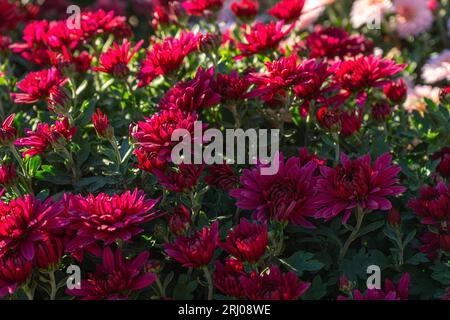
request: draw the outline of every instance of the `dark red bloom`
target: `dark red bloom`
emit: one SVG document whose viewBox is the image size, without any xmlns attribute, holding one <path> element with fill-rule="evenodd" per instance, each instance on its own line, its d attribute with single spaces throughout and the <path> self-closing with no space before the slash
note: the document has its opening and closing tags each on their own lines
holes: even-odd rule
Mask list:
<svg viewBox="0 0 450 320">
<path fill-rule="evenodd" d="M 138 168 L 145 171 L 152 173 L 155 169 L 157 170 L 164 171 L 168 163 L 164 160 L 160 160 L 156 152 L 147 152 L 142 148 L 138 148 L 133 151 L 136 156 L 138 160 L 138 164 L 135 166 Z"/>
<path fill-rule="evenodd" d="M 14 165 L 12 162 L 11 166 L 9 166 L 5 163 L 4 163 L 0 165 L 0 185 L 3 185 L 4 187 L 8 187 L 15 184 L 17 177 Z"/>
<path fill-rule="evenodd" d="M 338 296 L 338 300 L 347 300 L 350 298 L 353 300 L 408 300 L 409 295 L 409 291 L 410 277 L 409 273 L 405 273 L 400 279 L 397 288 L 390 279 L 386 279 L 384 289 L 367 289 L 363 295 L 358 289 L 354 291 L 351 297 Z"/>
<path fill-rule="evenodd" d="M 440 92 L 440 99 L 441 103 L 445 103 L 449 104 L 450 102 L 450 86 L 448 86 L 443 88 L 442 88 Z"/>
<path fill-rule="evenodd" d="M 319 169 L 320 165 L 321 166 L 326 164 L 326 160 L 322 159 L 319 159 L 316 154 L 312 153 L 310 154 L 307 148 L 300 148 L 298 152 L 299 161 L 301 166 L 305 166 L 308 162 L 312 161 L 316 163 Z"/>
<path fill-rule="evenodd" d="M 422 253 L 426 254 L 429 260 L 433 261 L 439 258 L 440 243 L 439 239 L 440 235 L 435 233 L 429 232 L 425 232 L 419 239 L 422 245 L 419 247 L 419 251 Z"/>
<path fill-rule="evenodd" d="M 70 127 L 69 123 L 68 118 L 64 118 L 63 120 L 57 121 L 54 125 L 50 126 L 46 123 L 40 123 L 37 125 L 36 132 L 28 129 L 25 130 L 27 137 L 23 138 L 20 138 L 15 141 L 15 146 L 31 147 L 23 153 L 23 156 L 29 155 L 31 158 L 35 155 L 43 153 L 50 145 L 57 146 L 58 143 L 62 143 L 66 140 L 70 140 L 74 136 L 77 131 L 77 127 Z"/>
<path fill-rule="evenodd" d="M 58 237 L 49 237 L 37 243 L 36 246 L 35 258 L 33 262 L 38 268 L 43 270 L 54 269 L 59 263 L 63 255 L 64 251 L 64 244 L 62 239 Z"/>
<path fill-rule="evenodd" d="M 216 83 L 217 91 L 222 97 L 222 103 L 229 104 L 237 104 L 245 98 L 247 91 L 251 84 L 247 76 L 240 76 L 236 70 L 232 70 L 229 74 L 224 74 L 218 73 Z"/>
<path fill-rule="evenodd" d="M 158 160 L 172 162 L 171 155 L 172 148 L 180 142 L 176 141 L 172 141 L 171 138 L 174 131 L 178 129 L 186 129 L 191 135 L 193 143 L 194 141 L 194 125 L 198 118 L 197 113 L 187 113 L 180 110 L 163 110 L 150 118 L 146 118 L 145 121 L 138 121 L 138 130 L 132 135 L 137 141 L 137 145 L 141 146 L 143 150 L 150 153 L 157 152 Z"/>
<path fill-rule="evenodd" d="M 0 128 L 0 144 L 4 146 L 9 144 L 15 140 L 16 134 L 16 130 L 12 124 L 14 120 L 15 115 L 14 113 L 10 115 L 3 121 L 3 122 Z"/>
<path fill-rule="evenodd" d="M 167 216 L 169 229 L 173 235 L 178 236 L 182 235 L 189 229 L 192 224 L 192 221 L 190 212 L 184 205 L 180 205 L 173 209 Z"/>
<path fill-rule="evenodd" d="M 431 158 L 434 160 L 438 160 L 439 158 L 440 162 L 436 168 L 436 172 L 438 172 L 441 176 L 446 178 L 450 178 L 450 147 L 444 147 L 446 148 L 442 148 L 439 152 L 434 153 Z"/>
<path fill-rule="evenodd" d="M 151 50 L 147 52 L 146 57 L 142 63 L 137 78 L 139 81 L 138 86 L 142 87 L 147 85 L 159 75 L 173 77 L 182 65 L 184 60 L 189 54 L 197 49 L 199 37 L 191 32 L 187 32 L 183 31 L 178 38 L 168 37 L 164 39 L 162 43 L 158 43 L 154 44 Z"/>
<path fill-rule="evenodd" d="M 233 12 L 235 16 L 244 21 L 250 21 L 254 19 L 258 13 L 259 9 L 259 1 L 257 0 L 236 0 L 231 4 L 230 8 L 232 12 Z"/>
<path fill-rule="evenodd" d="M 35 257 L 36 248 L 39 242 L 44 239 L 49 235 L 56 233 L 68 224 L 68 220 L 62 217 L 63 211 L 63 206 L 59 203 L 53 203 L 51 199 L 42 202 L 29 195 L 12 200 L 8 203 L 0 202 L 0 221 L 2 221 L 0 228 L 0 256 L 11 250 L 14 250 L 19 253 L 27 260 L 30 261 Z"/>
<path fill-rule="evenodd" d="M 216 261 L 215 266 L 215 270 L 213 274 L 213 281 L 215 286 L 219 291 L 228 296 L 238 298 L 243 298 L 245 295 L 240 281 L 240 277 L 246 275 L 245 273 L 244 266 L 242 262 L 228 257 L 223 265 L 220 261 Z"/>
<path fill-rule="evenodd" d="M 310 50 L 309 58 L 319 58 L 326 57 L 329 59 L 349 57 L 354 57 L 360 54 L 369 54 L 373 52 L 374 46 L 372 41 L 368 40 L 362 36 L 356 35 L 351 35 L 343 29 L 334 27 L 327 27 L 317 26 L 315 31 L 306 37 L 305 41 L 301 43 L 299 49 L 304 50 Z"/>
<path fill-rule="evenodd" d="M 114 129 L 110 126 L 107 115 L 102 113 L 100 109 L 98 108 L 96 112 L 93 114 L 92 118 L 92 122 L 97 133 L 99 137 L 107 138 L 111 138 L 114 134 Z"/>
<path fill-rule="evenodd" d="M 175 168 L 169 168 L 164 171 L 155 170 L 153 171 L 154 175 L 158 178 L 158 183 L 165 188 L 171 191 L 176 192 L 181 192 L 188 193 L 194 188 L 195 188 L 204 169 L 204 165 L 188 164 L 182 163 Z"/>
<path fill-rule="evenodd" d="M 259 53 L 263 53 L 269 50 L 273 50 L 277 48 L 279 44 L 290 32 L 294 28 L 294 23 L 283 31 L 284 24 L 283 20 L 276 23 L 273 21 L 265 25 L 262 22 L 258 21 L 251 28 L 247 33 L 247 26 L 243 24 L 244 36 L 247 43 L 238 43 L 237 47 L 241 52 L 241 57 L 249 56 L 255 54 Z"/>
<path fill-rule="evenodd" d="M 321 166 L 320 171 L 322 176 L 317 183 L 317 196 L 316 201 L 320 209 L 316 214 L 316 218 L 324 218 L 328 220 L 345 211 L 345 215 L 343 221 L 345 223 L 350 215 L 353 208 L 359 207 L 368 210 L 391 210 L 392 204 L 385 196 L 394 196 L 403 192 L 407 189 L 402 186 L 393 186 L 399 182 L 397 175 L 402 170 L 400 166 L 391 164 L 392 160 L 392 156 L 386 153 L 375 160 L 372 166 L 370 154 L 368 154 L 355 160 L 351 160 L 344 154 L 341 155 L 341 164 L 334 169 L 326 166 Z"/>
<path fill-rule="evenodd" d="M 356 133 L 360 130 L 362 123 L 363 118 L 362 109 L 357 110 L 354 110 L 350 113 L 343 111 L 339 116 L 341 127 L 341 134 L 344 136 L 350 136 Z"/>
<path fill-rule="evenodd" d="M 139 41 L 131 51 L 131 43 L 124 39 L 120 46 L 115 41 L 113 44 L 113 48 L 109 48 L 106 52 L 101 54 L 100 59 L 100 67 L 94 67 L 93 70 L 99 71 L 110 74 L 112 76 L 118 78 L 124 78 L 128 76 L 130 71 L 128 65 L 133 57 L 138 51 L 143 44 L 143 40 Z"/>
<path fill-rule="evenodd" d="M 404 79 L 400 79 L 398 82 L 392 81 L 391 81 L 384 86 L 384 92 L 386 97 L 392 102 L 396 104 L 400 104 L 404 102 L 406 100 L 407 94 L 407 89 L 406 85 L 403 80 Z"/>
<path fill-rule="evenodd" d="M 145 266 L 149 257 L 149 253 L 145 251 L 141 253 L 132 260 L 123 259 L 120 248 L 113 253 L 109 247 L 106 247 L 103 252 L 103 257 L 102 264 L 97 266 L 95 273 L 90 273 L 87 279 L 81 281 L 80 288 L 65 291 L 70 295 L 81 297 L 82 300 L 121 300 L 128 299 L 129 295 L 148 287 L 155 281 L 156 277 L 155 273 L 145 272 Z"/>
<path fill-rule="evenodd" d="M 409 200 L 409 207 L 422 219 L 422 223 L 427 224 L 450 223 L 450 192 L 448 187 L 443 182 L 439 182 L 436 188 L 429 186 L 425 186 L 420 189 L 420 194 L 419 198 Z"/>
<path fill-rule="evenodd" d="M 93 57 L 86 51 L 82 51 L 78 56 L 73 55 L 68 51 L 67 47 L 62 47 L 62 52 L 47 51 L 52 65 L 64 74 L 69 75 L 74 72 L 83 73 L 87 72 L 90 68 Z"/>
<path fill-rule="evenodd" d="M 267 13 L 278 19 L 283 20 L 289 23 L 300 18 L 306 0 L 282 0 L 277 2 L 274 6 L 267 11 Z"/>
<path fill-rule="evenodd" d="M 67 245 L 68 250 L 71 251 L 87 246 L 97 241 L 103 241 L 107 246 L 118 239 L 125 241 L 129 241 L 133 237 L 143 231 L 141 225 L 162 216 L 159 212 L 153 210 L 160 199 L 147 199 L 144 192 L 136 189 L 132 192 L 128 191 L 122 194 L 116 194 L 112 196 L 101 193 L 96 196 L 91 194 L 86 198 L 80 195 L 70 197 L 70 203 L 68 215 L 71 222 L 70 228 L 76 231 L 76 236 Z"/>
<path fill-rule="evenodd" d="M 17 3 L 12 3 L 11 4 L 9 0 L 0 0 L 0 32 L 4 32 L 10 30 L 15 29 L 21 18 L 17 9 L 18 9 Z"/>
<path fill-rule="evenodd" d="M 247 298 L 251 300 L 296 300 L 306 292 L 310 286 L 310 283 L 300 281 L 296 275 L 292 272 L 282 273 L 280 269 L 276 266 L 271 266 L 267 273 L 260 274 L 256 272 L 252 272 L 249 276 L 243 276 L 240 278 L 242 287 Z"/>
<path fill-rule="evenodd" d="M 214 12 L 220 10 L 223 5 L 223 0 L 197 0 L 193 1 L 189 0 L 183 2 L 182 5 L 188 14 L 192 15 L 201 16 L 208 12 Z"/>
<path fill-rule="evenodd" d="M 21 81 L 16 86 L 26 93 L 12 93 L 11 96 L 15 103 L 24 104 L 30 104 L 35 103 L 41 100 L 45 100 L 50 98 L 52 94 L 60 90 L 60 87 L 64 85 L 67 80 L 61 74 L 56 68 L 49 69 L 36 72 L 31 72 Z"/>
<path fill-rule="evenodd" d="M 338 128 L 340 123 L 340 120 L 338 115 L 335 111 L 331 110 L 325 106 L 321 106 L 323 107 L 320 107 L 318 111 L 317 110 L 316 118 L 319 124 L 322 128 L 330 130 L 334 130 Z"/>
<path fill-rule="evenodd" d="M 0 298 L 2 298 L 9 294 L 12 295 L 15 291 L 17 287 L 19 287 L 26 282 L 32 273 L 32 263 L 24 258 L 19 254 L 10 252 L 0 257 Z"/>
<path fill-rule="evenodd" d="M 161 99 L 159 105 L 161 109 L 168 110 L 179 110 L 189 112 L 196 111 L 209 108 L 218 104 L 222 98 L 217 92 L 216 83 L 214 79 L 214 68 L 205 71 L 201 66 L 197 71 L 195 78 L 192 80 L 178 83 L 165 94 Z"/>
<path fill-rule="evenodd" d="M 9 49 L 9 47 L 11 43 L 11 38 L 8 36 L 6 36 L 0 35 L 0 55 L 3 54 L 5 54 Z"/>
<path fill-rule="evenodd" d="M 371 115 L 374 120 L 379 121 L 383 121 L 383 122 L 387 120 L 391 117 L 392 113 L 392 110 L 390 105 L 386 102 L 380 102 L 373 104 L 371 107 Z"/>
<path fill-rule="evenodd" d="M 314 173 L 318 165 L 312 161 L 301 167 L 299 158 L 295 157 L 289 158 L 285 164 L 282 155 L 279 156 L 279 168 L 277 173 L 273 175 L 262 175 L 260 169 L 262 168 L 244 169 L 240 179 L 241 187 L 230 191 L 229 194 L 233 197 L 237 199 L 236 205 L 242 209 L 255 210 L 255 217 L 259 220 L 265 221 L 269 219 L 279 221 L 289 221 L 294 224 L 309 228 L 314 228 L 313 224 L 306 219 L 313 217 L 316 211 L 314 186 L 316 185 L 317 179 Z"/>
<path fill-rule="evenodd" d="M 232 230 L 229 230 L 225 243 L 220 244 L 220 247 L 225 251 L 241 261 L 245 261 L 251 263 L 256 263 L 264 254 L 268 243 L 267 226 L 266 224 L 252 223 L 248 222 L 245 218 L 241 218 L 239 226 L 234 226 Z"/>
<path fill-rule="evenodd" d="M 168 243 L 163 246 L 167 255 L 179 262 L 185 267 L 200 268 L 209 264 L 220 241 L 218 229 L 220 224 L 216 221 L 209 228 L 205 226 L 201 232 L 197 231 L 191 236 L 180 236 L 172 243 Z"/>
<path fill-rule="evenodd" d="M 401 216 L 399 210 L 395 208 L 391 208 L 388 214 L 387 220 L 389 224 L 390 225 L 394 228 L 398 228 L 401 224 Z"/>
<path fill-rule="evenodd" d="M 100 35 L 107 35 L 112 34 L 119 38 L 123 38 L 131 36 L 132 32 L 130 26 L 126 23 L 127 18 L 123 16 L 118 16 L 111 10 L 107 12 L 101 9 L 93 12 L 89 11 L 81 12 L 81 30 L 83 34 L 83 38 L 86 39 Z"/>
<path fill-rule="evenodd" d="M 238 185 L 238 178 L 232 169 L 227 163 L 223 164 L 211 165 L 207 167 L 208 174 L 205 178 L 205 182 L 209 185 L 214 186 L 225 191 L 228 191 L 234 188 Z"/>
</svg>

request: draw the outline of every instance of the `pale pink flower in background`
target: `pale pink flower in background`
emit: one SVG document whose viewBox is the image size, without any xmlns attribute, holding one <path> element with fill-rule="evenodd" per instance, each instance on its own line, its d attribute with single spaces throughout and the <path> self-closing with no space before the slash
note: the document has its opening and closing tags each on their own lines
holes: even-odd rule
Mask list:
<svg viewBox="0 0 450 320">
<path fill-rule="evenodd" d="M 433 12 L 428 8 L 427 0 L 394 0 L 394 4 L 396 15 L 397 31 L 401 38 L 405 38 L 412 36 L 417 36 L 426 31 L 430 28 L 434 20 Z"/>
<path fill-rule="evenodd" d="M 374 19 L 379 17 L 380 21 L 386 13 L 391 12 L 393 7 L 391 0 L 356 0 L 353 4 L 351 12 L 351 23 L 354 28 L 358 28 L 368 23 L 373 23 Z"/>
<path fill-rule="evenodd" d="M 424 66 L 422 70 L 422 77 L 426 83 L 433 83 L 438 82 L 444 80 L 450 81 L 450 50 L 446 49 L 440 54 L 429 59 Z"/>
<path fill-rule="evenodd" d="M 404 109 L 408 112 L 412 112 L 415 110 L 422 114 L 426 112 L 427 105 L 423 98 L 429 99 L 436 103 L 439 103 L 440 88 L 426 85 L 414 85 L 410 79 L 405 79 L 406 84 L 408 89 L 407 94 L 407 98 L 404 104 Z"/>
<path fill-rule="evenodd" d="M 303 8 L 301 16 L 297 22 L 296 26 L 298 30 L 306 29 L 310 26 L 321 16 L 325 9 L 327 5 L 329 5 L 335 2 L 335 0 L 306 0 Z"/>
</svg>

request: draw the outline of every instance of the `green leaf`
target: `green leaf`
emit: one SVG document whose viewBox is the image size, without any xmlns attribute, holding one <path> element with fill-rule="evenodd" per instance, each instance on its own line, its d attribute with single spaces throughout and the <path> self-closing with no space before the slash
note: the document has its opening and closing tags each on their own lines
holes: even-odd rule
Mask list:
<svg viewBox="0 0 450 320">
<path fill-rule="evenodd" d="M 421 253 L 416 253 L 415 255 L 409 258 L 404 262 L 407 264 L 416 265 L 420 265 L 418 264 L 429 262 L 429 260 L 426 255 L 427 254 Z"/>
<path fill-rule="evenodd" d="M 315 254 L 303 251 L 298 251 L 288 258 L 284 260 L 280 260 L 283 262 L 297 273 L 298 277 L 302 275 L 304 271 L 317 271 L 321 269 L 325 264 L 317 260 L 313 259 L 314 255 Z"/>
</svg>

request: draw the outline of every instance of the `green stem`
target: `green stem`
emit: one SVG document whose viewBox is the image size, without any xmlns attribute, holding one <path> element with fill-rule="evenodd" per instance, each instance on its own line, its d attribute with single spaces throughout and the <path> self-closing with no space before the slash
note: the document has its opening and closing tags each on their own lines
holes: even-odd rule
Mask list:
<svg viewBox="0 0 450 320">
<path fill-rule="evenodd" d="M 402 235 L 399 228 L 396 228 L 397 242 L 398 247 L 399 251 L 398 255 L 398 263 L 399 267 L 403 265 L 404 263 L 404 250 L 402 238 Z"/>
<path fill-rule="evenodd" d="M 111 144 L 114 150 L 116 158 L 117 169 L 119 172 L 122 161 L 122 160 L 118 146 L 117 139 L 116 141 L 115 137 L 112 137 L 110 140 L 110 144 Z"/>
<path fill-rule="evenodd" d="M 204 266 L 203 269 L 205 276 L 206 279 L 208 284 L 208 300 L 212 300 L 213 298 L 213 291 L 214 289 L 211 275 L 207 266 Z"/>
<path fill-rule="evenodd" d="M 29 284 L 26 284 L 22 286 L 22 290 L 23 290 L 29 301 L 30 300 L 34 300 L 34 290 L 35 292 L 34 288 L 30 289 L 28 285 Z"/>
<path fill-rule="evenodd" d="M 358 205 L 357 210 L 356 217 L 357 221 L 356 225 L 353 229 L 350 235 L 346 241 L 340 252 L 339 256 L 338 261 L 340 264 L 342 262 L 352 242 L 356 240 L 358 238 L 358 234 L 361 227 L 365 215 L 364 210 L 360 207 Z"/>
<path fill-rule="evenodd" d="M 55 300 L 56 298 L 57 288 L 56 281 L 54 273 L 54 271 L 49 271 L 48 273 L 49 277 L 49 281 L 51 289 L 50 296 L 50 300 Z"/>
<path fill-rule="evenodd" d="M 126 86 L 127 90 L 132 98 L 133 110 L 138 111 L 138 108 L 137 101 L 132 88 L 128 81 L 125 81 Z"/>
<path fill-rule="evenodd" d="M 165 290 L 159 278 L 159 276 L 157 276 L 156 279 L 156 283 L 160 292 L 160 298 L 164 298 L 166 297 Z"/>
</svg>

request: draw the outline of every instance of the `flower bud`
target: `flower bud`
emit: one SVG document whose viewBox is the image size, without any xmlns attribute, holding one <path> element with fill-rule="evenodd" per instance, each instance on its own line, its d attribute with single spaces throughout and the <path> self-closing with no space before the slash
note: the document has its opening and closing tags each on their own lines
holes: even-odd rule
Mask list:
<svg viewBox="0 0 450 320">
<path fill-rule="evenodd" d="M 391 227 L 395 228 L 399 228 L 399 227 L 401 224 L 401 216 L 399 212 L 396 208 L 393 208 L 389 211 L 387 220 Z"/>
</svg>

